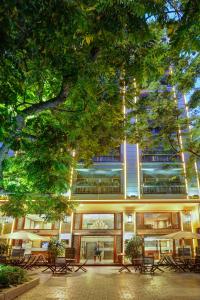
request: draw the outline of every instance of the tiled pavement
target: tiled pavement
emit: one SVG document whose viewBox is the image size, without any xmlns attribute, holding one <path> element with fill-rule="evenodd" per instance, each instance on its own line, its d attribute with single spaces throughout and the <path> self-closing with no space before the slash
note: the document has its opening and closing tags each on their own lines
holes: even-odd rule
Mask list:
<svg viewBox="0 0 200 300">
<path fill-rule="evenodd" d="M 41 274 L 41 284 L 16 299 L 21 300 L 99 300 L 149 300 L 200 300 L 200 274 L 167 272 L 163 273 L 156 273 L 155 275 L 132 273 L 128 273 L 124 272 L 120 274 L 117 267 L 88 267 L 88 272 L 86 273 L 80 272 L 67 275 L 62 275 L 52 276 Z"/>
</svg>

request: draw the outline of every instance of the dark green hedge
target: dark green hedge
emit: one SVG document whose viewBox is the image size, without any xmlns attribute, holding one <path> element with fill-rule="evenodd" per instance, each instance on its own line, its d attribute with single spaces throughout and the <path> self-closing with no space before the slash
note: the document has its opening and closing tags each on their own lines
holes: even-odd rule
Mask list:
<svg viewBox="0 0 200 300">
<path fill-rule="evenodd" d="M 0 269 L 0 288 L 4 288 L 8 287 L 12 285 L 17 285 L 22 283 L 26 281 L 27 279 L 27 272 L 24 270 L 18 267 L 8 266 L 2 266 L 1 264 Z"/>
</svg>

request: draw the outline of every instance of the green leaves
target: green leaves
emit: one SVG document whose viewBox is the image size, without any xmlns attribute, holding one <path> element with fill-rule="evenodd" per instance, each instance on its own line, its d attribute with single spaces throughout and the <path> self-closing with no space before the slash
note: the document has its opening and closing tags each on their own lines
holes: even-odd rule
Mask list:
<svg viewBox="0 0 200 300">
<path fill-rule="evenodd" d="M 186 122 L 180 121 L 180 113 L 176 108 L 170 93 L 153 92 L 148 98 L 142 98 L 135 105 L 133 96 L 139 96 L 141 90 L 145 89 L 156 90 L 160 88 L 158 82 L 162 76 L 166 78 L 166 84 L 176 85 L 181 90 L 187 91 L 193 86 L 199 73 L 198 40 L 195 36 L 199 31 L 198 24 L 198 5 L 196 1 L 185 1 L 171 2 L 163 0 L 144 0 L 124 1 L 120 0 L 82 1 L 49 1 L 45 0 L 13 2 L 9 0 L 1 2 L 0 11 L 1 44 L 0 49 L 0 120 L 1 124 L 0 139 L 8 148 L 17 151 L 17 156 L 6 159 L 0 157 L 4 177 L 2 188 L 8 192 L 20 193 L 19 199 L 7 208 L 11 212 L 11 206 L 16 214 L 15 207 L 30 195 L 53 195 L 59 197 L 68 190 L 71 169 L 80 158 L 88 165 L 93 156 L 103 154 L 118 146 L 126 133 L 130 142 L 137 142 L 142 147 L 159 145 L 164 138 L 168 148 L 171 141 L 175 142 L 175 148 L 180 148 L 173 133 L 180 126 L 185 130 L 187 126 Z M 122 101 L 120 90 L 122 69 L 127 87 L 126 104 L 132 111 L 125 121 L 122 111 Z M 49 215 L 54 214 L 53 210 L 61 212 L 62 201 L 56 200 L 58 207 L 54 206 L 54 202 L 45 200 L 46 209 L 49 210 Z M 199 129 L 197 116 L 193 113 L 192 126 Z M 169 76 L 164 76 L 172 64 L 175 72 Z M 156 130 L 160 128 L 157 138 L 152 138 L 152 130 Z M 137 122 L 131 127 L 129 120 L 137 116 Z M 20 214 L 29 211 L 22 205 Z M 132 88 L 133 79 L 137 84 L 137 88 Z M 196 128 L 192 134 L 196 140 L 197 134 Z M 49 101 L 53 104 L 47 107 L 43 105 Z M 195 104 L 195 100 L 191 100 L 191 109 Z M 72 159 L 72 153 L 75 149 L 76 157 Z"/>
</svg>

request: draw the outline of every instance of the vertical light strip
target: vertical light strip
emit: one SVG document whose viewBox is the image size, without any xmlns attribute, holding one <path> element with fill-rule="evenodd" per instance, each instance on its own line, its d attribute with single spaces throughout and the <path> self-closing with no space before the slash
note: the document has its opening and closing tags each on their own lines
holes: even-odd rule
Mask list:
<svg viewBox="0 0 200 300">
<path fill-rule="evenodd" d="M 71 223 L 70 230 L 71 236 L 70 245 L 68 246 L 72 247 L 72 241 L 73 227 L 74 218 L 74 214 L 72 211 L 71 216 Z"/>
<path fill-rule="evenodd" d="M 125 242 L 124 238 L 125 226 L 125 214 L 123 211 L 122 216 L 123 220 L 122 229 L 122 236 L 123 234 L 122 241 L 123 241 L 122 244 L 122 253 L 126 252 L 125 251 Z M 123 256 L 122 259 L 124 258 Z"/>
<path fill-rule="evenodd" d="M 197 182 L 198 192 L 200 197 L 200 179 L 198 173 L 197 162 L 195 158 L 194 164 L 196 176 Z M 183 96 L 186 112 L 186 115 L 189 120 L 189 114 L 188 107 L 185 94 Z M 190 140 L 192 140 L 191 133 L 191 128 L 190 124 L 188 125 L 190 136 Z"/>
<path fill-rule="evenodd" d="M 137 142 L 136 146 L 137 152 L 137 171 L 138 187 L 138 197 L 140 200 L 141 196 L 140 189 L 141 188 L 140 185 L 141 184 L 140 179 L 140 154 L 139 149 L 139 145 Z M 137 87 L 135 77 L 133 83 L 135 90 L 136 88 Z M 137 97 L 135 95 L 134 97 L 134 103 L 138 102 L 137 101 Z M 137 115 L 136 117 L 136 124 L 137 122 Z"/>
<path fill-rule="evenodd" d="M 126 136 L 125 136 L 123 145 L 124 155 L 124 199 L 126 199 L 127 193 L 127 145 Z M 125 81 L 123 78 L 122 83 L 122 100 L 123 110 L 124 120 L 126 116 L 126 107 L 125 98 L 126 88 Z"/>
<path fill-rule="evenodd" d="M 184 176 L 185 180 L 186 191 L 187 195 L 187 199 L 189 199 L 188 190 L 188 183 L 187 179 L 186 168 L 185 157 L 183 151 L 183 143 L 180 127 L 179 125 L 178 134 L 181 150 L 181 157 L 183 165 Z M 177 106 L 178 106 L 178 103 L 176 93 L 175 87 L 174 86 L 172 87 L 174 98 L 174 100 Z"/>
<path fill-rule="evenodd" d="M 62 227 L 62 221 L 60 221 L 59 226 L 59 241 L 61 241 L 61 237 Z"/>
<path fill-rule="evenodd" d="M 134 211 L 134 233 L 136 237 L 137 233 L 136 222 L 137 221 L 136 218 L 136 211 Z"/>
<path fill-rule="evenodd" d="M 3 222 L 2 224 L 1 235 L 3 235 L 5 223 Z"/>
<path fill-rule="evenodd" d="M 69 199 L 70 201 L 71 197 L 72 192 L 71 191 L 73 182 L 74 168 L 73 166 L 72 166 L 70 174 L 70 179 L 69 194 Z M 75 150 L 73 150 L 72 152 L 72 156 L 74 159 L 75 155 Z M 73 158 L 72 161 L 74 162 Z"/>
<path fill-rule="evenodd" d="M 15 224 L 15 219 L 13 219 L 11 230 L 11 233 L 13 233 Z M 9 247 L 12 243 L 12 240 L 10 238 L 8 243 Z"/>
<path fill-rule="evenodd" d="M 180 215 L 180 219 L 181 231 L 183 231 L 183 212 L 181 210 Z"/>
</svg>

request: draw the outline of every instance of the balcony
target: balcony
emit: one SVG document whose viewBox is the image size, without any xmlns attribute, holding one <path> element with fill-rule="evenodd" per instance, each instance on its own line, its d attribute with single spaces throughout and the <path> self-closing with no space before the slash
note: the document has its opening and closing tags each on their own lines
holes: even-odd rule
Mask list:
<svg viewBox="0 0 200 300">
<path fill-rule="evenodd" d="M 77 179 L 77 181 L 73 189 L 73 194 L 118 194 L 122 193 L 122 187 L 120 183 L 120 178 L 115 177 L 113 178 L 94 178 L 89 177 L 87 178 Z"/>
</svg>

